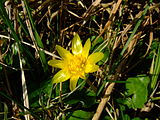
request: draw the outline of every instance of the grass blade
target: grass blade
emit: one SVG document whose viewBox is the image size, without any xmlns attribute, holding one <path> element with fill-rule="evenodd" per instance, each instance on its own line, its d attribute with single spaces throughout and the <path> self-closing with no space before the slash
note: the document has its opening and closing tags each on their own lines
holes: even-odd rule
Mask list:
<svg viewBox="0 0 160 120">
<path fill-rule="evenodd" d="M 10 96 L 5 93 L 1 91 L 0 92 L 0 96 L 5 98 L 11 101 L 13 101 L 20 107 L 27 110 L 30 114 L 39 120 L 44 120 L 41 118 L 32 111 L 24 106 L 16 100 Z"/>
<path fill-rule="evenodd" d="M 152 62 L 154 63 L 153 72 L 150 74 L 152 74 L 151 81 L 151 86 L 150 87 L 152 92 L 156 86 L 157 81 L 158 79 L 158 77 L 160 73 L 160 43 L 159 45 L 156 58 L 154 59 L 156 60 Z"/>
<path fill-rule="evenodd" d="M 10 28 L 11 32 L 11 34 L 16 41 L 16 43 L 17 41 L 20 46 L 19 42 L 20 42 L 19 38 L 16 33 L 15 31 L 12 23 L 8 16 L 8 15 L 3 5 L 3 3 L 4 2 L 0 1 L 0 14 L 2 18 L 4 23 Z"/>
<path fill-rule="evenodd" d="M 137 22 L 135 27 L 132 32 L 132 33 L 129 38 L 122 50 L 120 54 L 120 57 L 123 56 L 124 53 L 128 47 L 128 46 L 135 34 L 141 24 L 141 23 L 143 20 L 149 8 L 149 7 L 148 3 L 147 6 L 146 6 L 142 15 L 138 21 Z"/>
<path fill-rule="evenodd" d="M 29 33 L 34 35 L 35 43 L 36 47 L 37 45 L 38 54 L 39 52 L 41 62 L 45 72 L 48 70 L 48 67 L 45 54 L 42 50 L 41 52 L 39 48 L 42 48 L 43 50 L 44 46 L 39 35 L 35 26 L 34 21 L 31 14 L 30 7 L 29 9 L 28 4 L 26 0 L 23 0 L 22 4 L 24 1 L 24 8 L 26 11 L 28 15 L 29 19 L 29 24 L 31 25 L 32 33 Z"/>
</svg>

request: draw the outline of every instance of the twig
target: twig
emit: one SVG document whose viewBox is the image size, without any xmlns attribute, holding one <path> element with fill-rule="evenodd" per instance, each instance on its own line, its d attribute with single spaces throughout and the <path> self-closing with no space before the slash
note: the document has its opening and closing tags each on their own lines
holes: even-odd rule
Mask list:
<svg viewBox="0 0 160 120">
<path fill-rule="evenodd" d="M 36 52 L 38 53 L 39 49 L 39 48 L 36 42 L 32 28 L 32 27 L 31 23 L 27 15 L 27 11 L 25 5 L 24 0 L 21 0 L 23 11 L 26 18 L 26 23 L 30 36 L 35 47 Z"/>
<path fill-rule="evenodd" d="M 111 24 L 115 17 L 115 15 L 122 1 L 123 0 L 118 0 L 118 2 L 116 4 L 113 8 L 111 12 L 111 14 L 109 18 L 109 19 L 105 25 L 103 30 L 102 31 L 98 36 L 93 42 L 94 45 L 95 43 L 107 29 Z"/>
<path fill-rule="evenodd" d="M 112 120 L 114 120 L 114 119 L 109 109 L 108 108 L 107 106 L 105 109 Z"/>
<path fill-rule="evenodd" d="M 29 109 L 29 102 L 27 88 L 25 76 L 23 67 L 22 62 L 22 61 L 19 49 L 18 50 L 19 60 L 20 64 L 21 74 L 22 86 L 23 98 L 24 102 L 24 106 Z M 30 120 L 29 115 L 28 113 L 26 116 L 25 114 L 25 120 Z M 24 109 L 25 112 L 28 112 L 26 111 L 28 110 Z"/>
<path fill-rule="evenodd" d="M 102 99 L 101 100 L 101 101 L 96 111 L 96 112 L 93 117 L 92 120 L 99 120 L 101 114 L 106 104 L 109 100 L 110 99 L 110 95 L 112 91 L 115 84 L 114 82 L 110 84 L 106 90 L 106 91 Z"/>
<path fill-rule="evenodd" d="M 48 51 L 41 48 L 39 48 L 39 50 L 44 52 L 46 54 L 51 56 L 55 58 L 62 59 L 60 57 Z M 36 49 L 37 48 L 33 45 L 29 43 L 22 41 L 22 43 Z"/>
<path fill-rule="evenodd" d="M 101 0 L 95 0 L 87 10 L 82 16 L 83 18 L 87 18 L 96 6 L 100 4 Z"/>
<path fill-rule="evenodd" d="M 5 67 L 10 68 L 17 71 L 19 69 L 6 65 L 8 64 L 4 64 L 4 63 L 0 61 L 0 64 L 4 66 Z"/>
<path fill-rule="evenodd" d="M 148 55 L 149 50 L 151 47 L 151 46 L 153 39 L 153 31 L 150 31 L 149 38 L 149 42 L 148 47 L 146 52 L 143 56 L 143 58 L 146 57 L 147 53 Z M 150 25 L 152 26 L 153 25 L 152 18 L 152 14 L 150 14 L 150 19 L 149 17 L 150 21 Z"/>
<path fill-rule="evenodd" d="M 44 52 L 46 54 L 51 56 L 55 58 L 62 59 L 60 57 L 48 51 L 41 48 L 39 49 Z M 22 41 L 20 42 L 22 43 L 35 49 L 37 48 L 33 45 L 29 43 Z M 4 35 L 0 35 L 0 38 L 4 38 L 9 39 L 10 38 L 11 40 L 15 40 L 14 39 L 9 37 Z"/>
<path fill-rule="evenodd" d="M 112 77 L 113 82 L 109 84 L 105 91 L 105 93 L 102 99 L 101 98 L 101 102 L 99 104 L 95 114 L 94 115 L 92 119 L 93 120 L 99 120 L 99 119 L 104 108 L 107 102 L 109 101 L 111 92 L 112 92 L 115 85 L 115 84 L 114 80 L 115 82 L 119 77 L 121 72 L 121 70 L 122 72 L 124 67 L 123 66 L 126 62 L 127 58 L 125 59 L 121 60 L 123 61 L 118 65 L 116 72 L 115 70 L 115 75 L 113 75 L 113 79 Z"/>
<path fill-rule="evenodd" d="M 96 112 L 93 117 L 92 120 L 99 120 L 101 114 L 106 104 L 109 100 L 110 99 L 110 95 L 114 87 L 115 83 L 114 82 L 110 84 L 106 90 L 104 95 L 103 98 L 102 98 L 100 103 L 96 111 Z M 115 17 L 115 15 L 122 1 L 123 0 L 118 0 L 117 5 L 116 3 L 115 7 L 113 7 L 110 17 L 107 23 L 106 23 L 104 28 L 97 38 L 94 40 L 93 45 L 94 43 L 95 42 L 96 42 L 99 38 L 106 30 L 110 25 L 114 19 Z M 117 77 L 118 79 L 118 75 L 115 75 L 115 79 L 114 79 L 115 81 Z M 122 65 L 118 66 L 121 67 L 121 66 Z M 120 71 L 120 69 L 117 70 Z M 117 73 L 119 73 L 118 71 Z"/>
<path fill-rule="evenodd" d="M 59 1 L 57 0 L 45 0 L 37 9 L 33 11 L 33 14 L 36 15 L 37 14 L 44 9 L 50 4 L 52 3 L 53 5 L 53 1 L 55 3 Z"/>
</svg>

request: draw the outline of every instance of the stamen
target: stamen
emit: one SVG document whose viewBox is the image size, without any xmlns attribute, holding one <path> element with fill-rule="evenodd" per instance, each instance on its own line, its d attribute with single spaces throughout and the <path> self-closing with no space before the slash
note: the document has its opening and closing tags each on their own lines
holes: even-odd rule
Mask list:
<svg viewBox="0 0 160 120">
<path fill-rule="evenodd" d="M 77 75 L 82 76 L 80 75 L 84 74 L 86 61 L 86 60 L 87 59 L 81 56 L 74 56 L 74 58 L 69 61 L 68 66 L 69 70 L 72 75 Z"/>
</svg>

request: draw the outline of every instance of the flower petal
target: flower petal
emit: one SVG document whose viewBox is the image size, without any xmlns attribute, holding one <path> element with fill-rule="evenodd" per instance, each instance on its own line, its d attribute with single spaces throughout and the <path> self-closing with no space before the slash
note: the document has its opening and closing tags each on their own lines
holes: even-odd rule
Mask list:
<svg viewBox="0 0 160 120">
<path fill-rule="evenodd" d="M 82 45 L 79 35 L 76 33 L 72 41 L 72 53 L 75 55 L 82 53 Z"/>
<path fill-rule="evenodd" d="M 68 51 L 60 46 L 58 45 L 56 45 L 56 48 L 60 56 L 64 59 L 72 58 L 73 55 Z"/>
<path fill-rule="evenodd" d="M 85 73 L 89 73 L 96 72 L 98 70 L 99 66 L 94 64 L 87 64 L 85 69 Z"/>
<path fill-rule="evenodd" d="M 73 76 L 75 77 L 71 77 L 70 80 L 70 90 L 73 91 L 76 87 L 79 77 L 77 76 Z"/>
<path fill-rule="evenodd" d="M 83 74 L 82 72 L 79 77 L 83 79 L 86 79 L 85 72 L 84 70 Z"/>
<path fill-rule="evenodd" d="M 62 60 L 58 60 L 52 59 L 54 60 L 49 60 L 48 63 L 50 66 L 58 68 L 63 68 L 64 66 L 64 62 Z"/>
<path fill-rule="evenodd" d="M 70 78 L 70 74 L 66 71 L 61 70 L 57 73 L 56 73 L 52 79 L 52 83 L 56 83 L 63 82 L 69 79 Z"/>
<path fill-rule="evenodd" d="M 94 64 L 101 60 L 104 56 L 105 55 L 101 52 L 97 52 L 92 54 L 88 57 L 88 62 L 92 64 Z"/>
<path fill-rule="evenodd" d="M 87 40 L 84 46 L 82 53 L 82 54 L 86 59 L 88 56 L 91 45 L 90 38 L 88 39 Z"/>
</svg>

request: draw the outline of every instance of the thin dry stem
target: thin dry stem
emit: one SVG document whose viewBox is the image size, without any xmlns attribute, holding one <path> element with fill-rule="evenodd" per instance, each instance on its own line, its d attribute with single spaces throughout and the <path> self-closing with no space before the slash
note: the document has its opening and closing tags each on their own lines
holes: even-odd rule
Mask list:
<svg viewBox="0 0 160 120">
<path fill-rule="evenodd" d="M 35 49 L 38 54 L 39 48 L 36 42 L 32 28 L 31 23 L 28 18 L 27 13 L 27 12 L 24 1 L 22 0 L 21 1 L 22 5 L 24 14 L 26 18 L 26 24 L 31 38 L 36 49 Z"/>
<path fill-rule="evenodd" d="M 97 41 L 108 28 L 111 24 L 115 18 L 115 15 L 122 1 L 123 0 L 118 0 L 116 4 L 113 8 L 111 12 L 109 20 L 108 20 L 100 34 L 98 36 L 93 42 L 93 44 Z"/>
<path fill-rule="evenodd" d="M 99 119 L 104 108 L 106 104 L 109 100 L 110 99 L 110 95 L 113 90 L 115 83 L 111 83 L 106 90 L 104 95 L 103 98 L 102 98 L 100 103 L 96 111 L 96 112 L 93 117 L 92 120 L 99 120 Z"/>
<path fill-rule="evenodd" d="M 60 57 L 48 51 L 41 48 L 40 47 L 40 51 L 42 51 L 46 54 L 53 57 L 54 58 L 62 59 Z M 36 51 L 36 47 L 33 45 L 29 43 L 22 41 L 20 42 L 35 49 Z M 1 38 L 4 38 L 14 40 L 14 39 L 4 35 L 0 35 Z M 4 63 L 3 65 L 5 66 Z M 12 69 L 14 69 L 13 67 Z M 15 67 L 15 69 L 16 69 L 16 68 Z"/>
<path fill-rule="evenodd" d="M 19 59 L 21 71 L 21 75 L 22 85 L 22 90 L 23 94 L 24 106 L 29 109 L 29 101 L 27 87 L 25 76 L 24 70 L 23 67 L 22 60 L 19 49 L 18 51 Z M 26 116 L 25 114 L 25 119 L 28 120 L 30 120 L 29 115 L 28 113 Z M 24 109 L 25 112 L 28 112 L 26 111 L 28 110 Z"/>
</svg>

